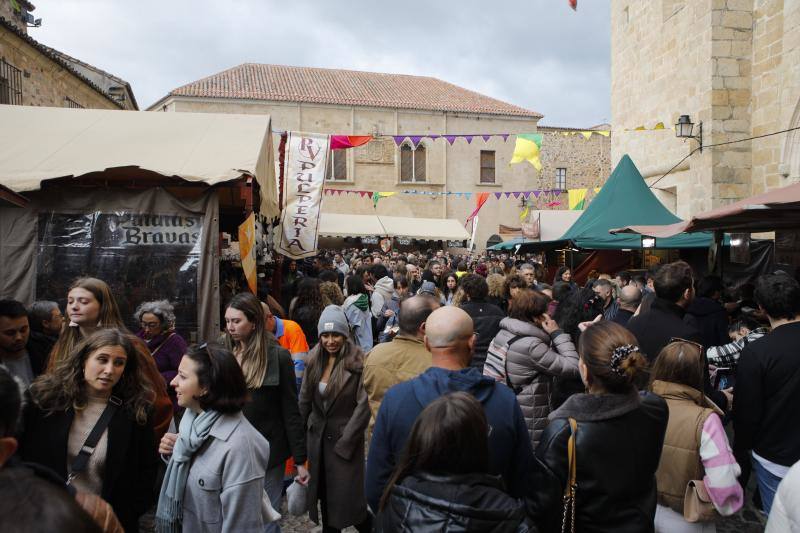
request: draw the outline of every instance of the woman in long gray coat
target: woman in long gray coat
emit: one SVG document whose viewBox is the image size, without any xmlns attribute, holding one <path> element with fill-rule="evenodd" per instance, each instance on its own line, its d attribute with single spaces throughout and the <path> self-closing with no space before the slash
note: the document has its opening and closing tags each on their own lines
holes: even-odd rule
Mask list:
<svg viewBox="0 0 800 533">
<path fill-rule="evenodd" d="M 320 522 L 317 512 L 317 501 L 321 501 L 323 532 L 334 532 L 354 525 L 360 533 L 372 530 L 364 491 L 365 431 L 370 418 L 367 395 L 363 386 L 362 374 L 364 359 L 363 351 L 348 339 L 349 330 L 347 320 L 341 307 L 332 305 L 325 308 L 318 323 L 319 342 L 309 354 L 300 394 L 300 413 L 306 424 L 310 481 L 308 485 L 307 502 L 310 517 L 316 524 Z"/>
<path fill-rule="evenodd" d="M 547 296 L 537 291 L 526 289 L 513 298 L 509 306 L 508 317 L 500 322 L 500 329 L 493 343 L 499 346 L 508 345 L 506 360 L 507 376 L 516 394 L 528 428 L 532 444 L 535 449 L 546 426 L 551 408 L 550 395 L 554 377 L 579 377 L 578 365 L 579 357 L 570 335 L 560 330 L 557 323 L 545 313 L 549 300 Z"/>
</svg>

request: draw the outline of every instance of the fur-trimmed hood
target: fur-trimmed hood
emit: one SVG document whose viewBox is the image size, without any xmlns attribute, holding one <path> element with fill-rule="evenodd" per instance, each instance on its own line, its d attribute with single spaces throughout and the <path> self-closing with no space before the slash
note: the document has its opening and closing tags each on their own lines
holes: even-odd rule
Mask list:
<svg viewBox="0 0 800 533">
<path fill-rule="evenodd" d="M 640 393 L 634 391 L 627 394 L 575 394 L 569 397 L 562 406 L 551 413 L 548 417 L 551 420 L 559 418 L 573 418 L 579 422 L 589 422 L 613 419 L 638 409 L 641 403 Z"/>
</svg>

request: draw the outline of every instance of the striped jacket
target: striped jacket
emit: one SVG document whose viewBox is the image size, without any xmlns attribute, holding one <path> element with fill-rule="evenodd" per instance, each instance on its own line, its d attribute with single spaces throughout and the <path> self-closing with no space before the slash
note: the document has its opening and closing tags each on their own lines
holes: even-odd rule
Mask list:
<svg viewBox="0 0 800 533">
<path fill-rule="evenodd" d="M 735 369 L 742 351 L 746 345 L 764 336 L 769 332 L 769 328 L 756 328 L 750 332 L 747 336 L 741 337 L 740 339 L 724 345 L 711 347 L 707 351 L 707 358 L 709 363 L 718 367 L 728 367 L 733 370 Z"/>
</svg>

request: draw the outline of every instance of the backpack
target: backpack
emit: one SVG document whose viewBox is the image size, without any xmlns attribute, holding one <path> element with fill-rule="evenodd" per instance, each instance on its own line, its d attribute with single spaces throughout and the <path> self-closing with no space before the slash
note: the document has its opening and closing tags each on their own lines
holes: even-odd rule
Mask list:
<svg viewBox="0 0 800 533">
<path fill-rule="evenodd" d="M 485 363 L 483 369 L 483 375 L 491 378 L 498 382 L 503 383 L 513 390 L 515 394 L 519 394 L 523 387 L 514 387 L 508 378 L 507 365 L 507 353 L 510 346 L 519 340 L 525 337 L 524 335 L 516 335 L 510 339 L 507 343 L 500 344 L 497 340 L 497 336 L 492 340 L 488 348 Z"/>
</svg>

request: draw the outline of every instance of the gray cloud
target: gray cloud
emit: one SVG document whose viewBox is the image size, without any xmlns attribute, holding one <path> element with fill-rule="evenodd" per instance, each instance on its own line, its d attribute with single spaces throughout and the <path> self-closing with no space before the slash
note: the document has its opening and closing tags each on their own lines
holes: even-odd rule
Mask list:
<svg viewBox="0 0 800 533">
<path fill-rule="evenodd" d="M 139 0 L 133 3 L 119 0 L 76 0 L 37 3 L 36 17 L 43 17 L 43 27 L 29 30 L 33 38 L 130 81 L 142 109 L 174 88 L 244 62 L 254 62 L 364 70 L 432 76 L 544 114 L 542 124 L 587 127 L 610 119 L 610 41 L 608 0 L 581 0 L 577 14 L 570 11 L 566 0 L 528 0 L 395 2 L 359 0 L 336 2 L 303 0 L 281 1 Z"/>
</svg>

